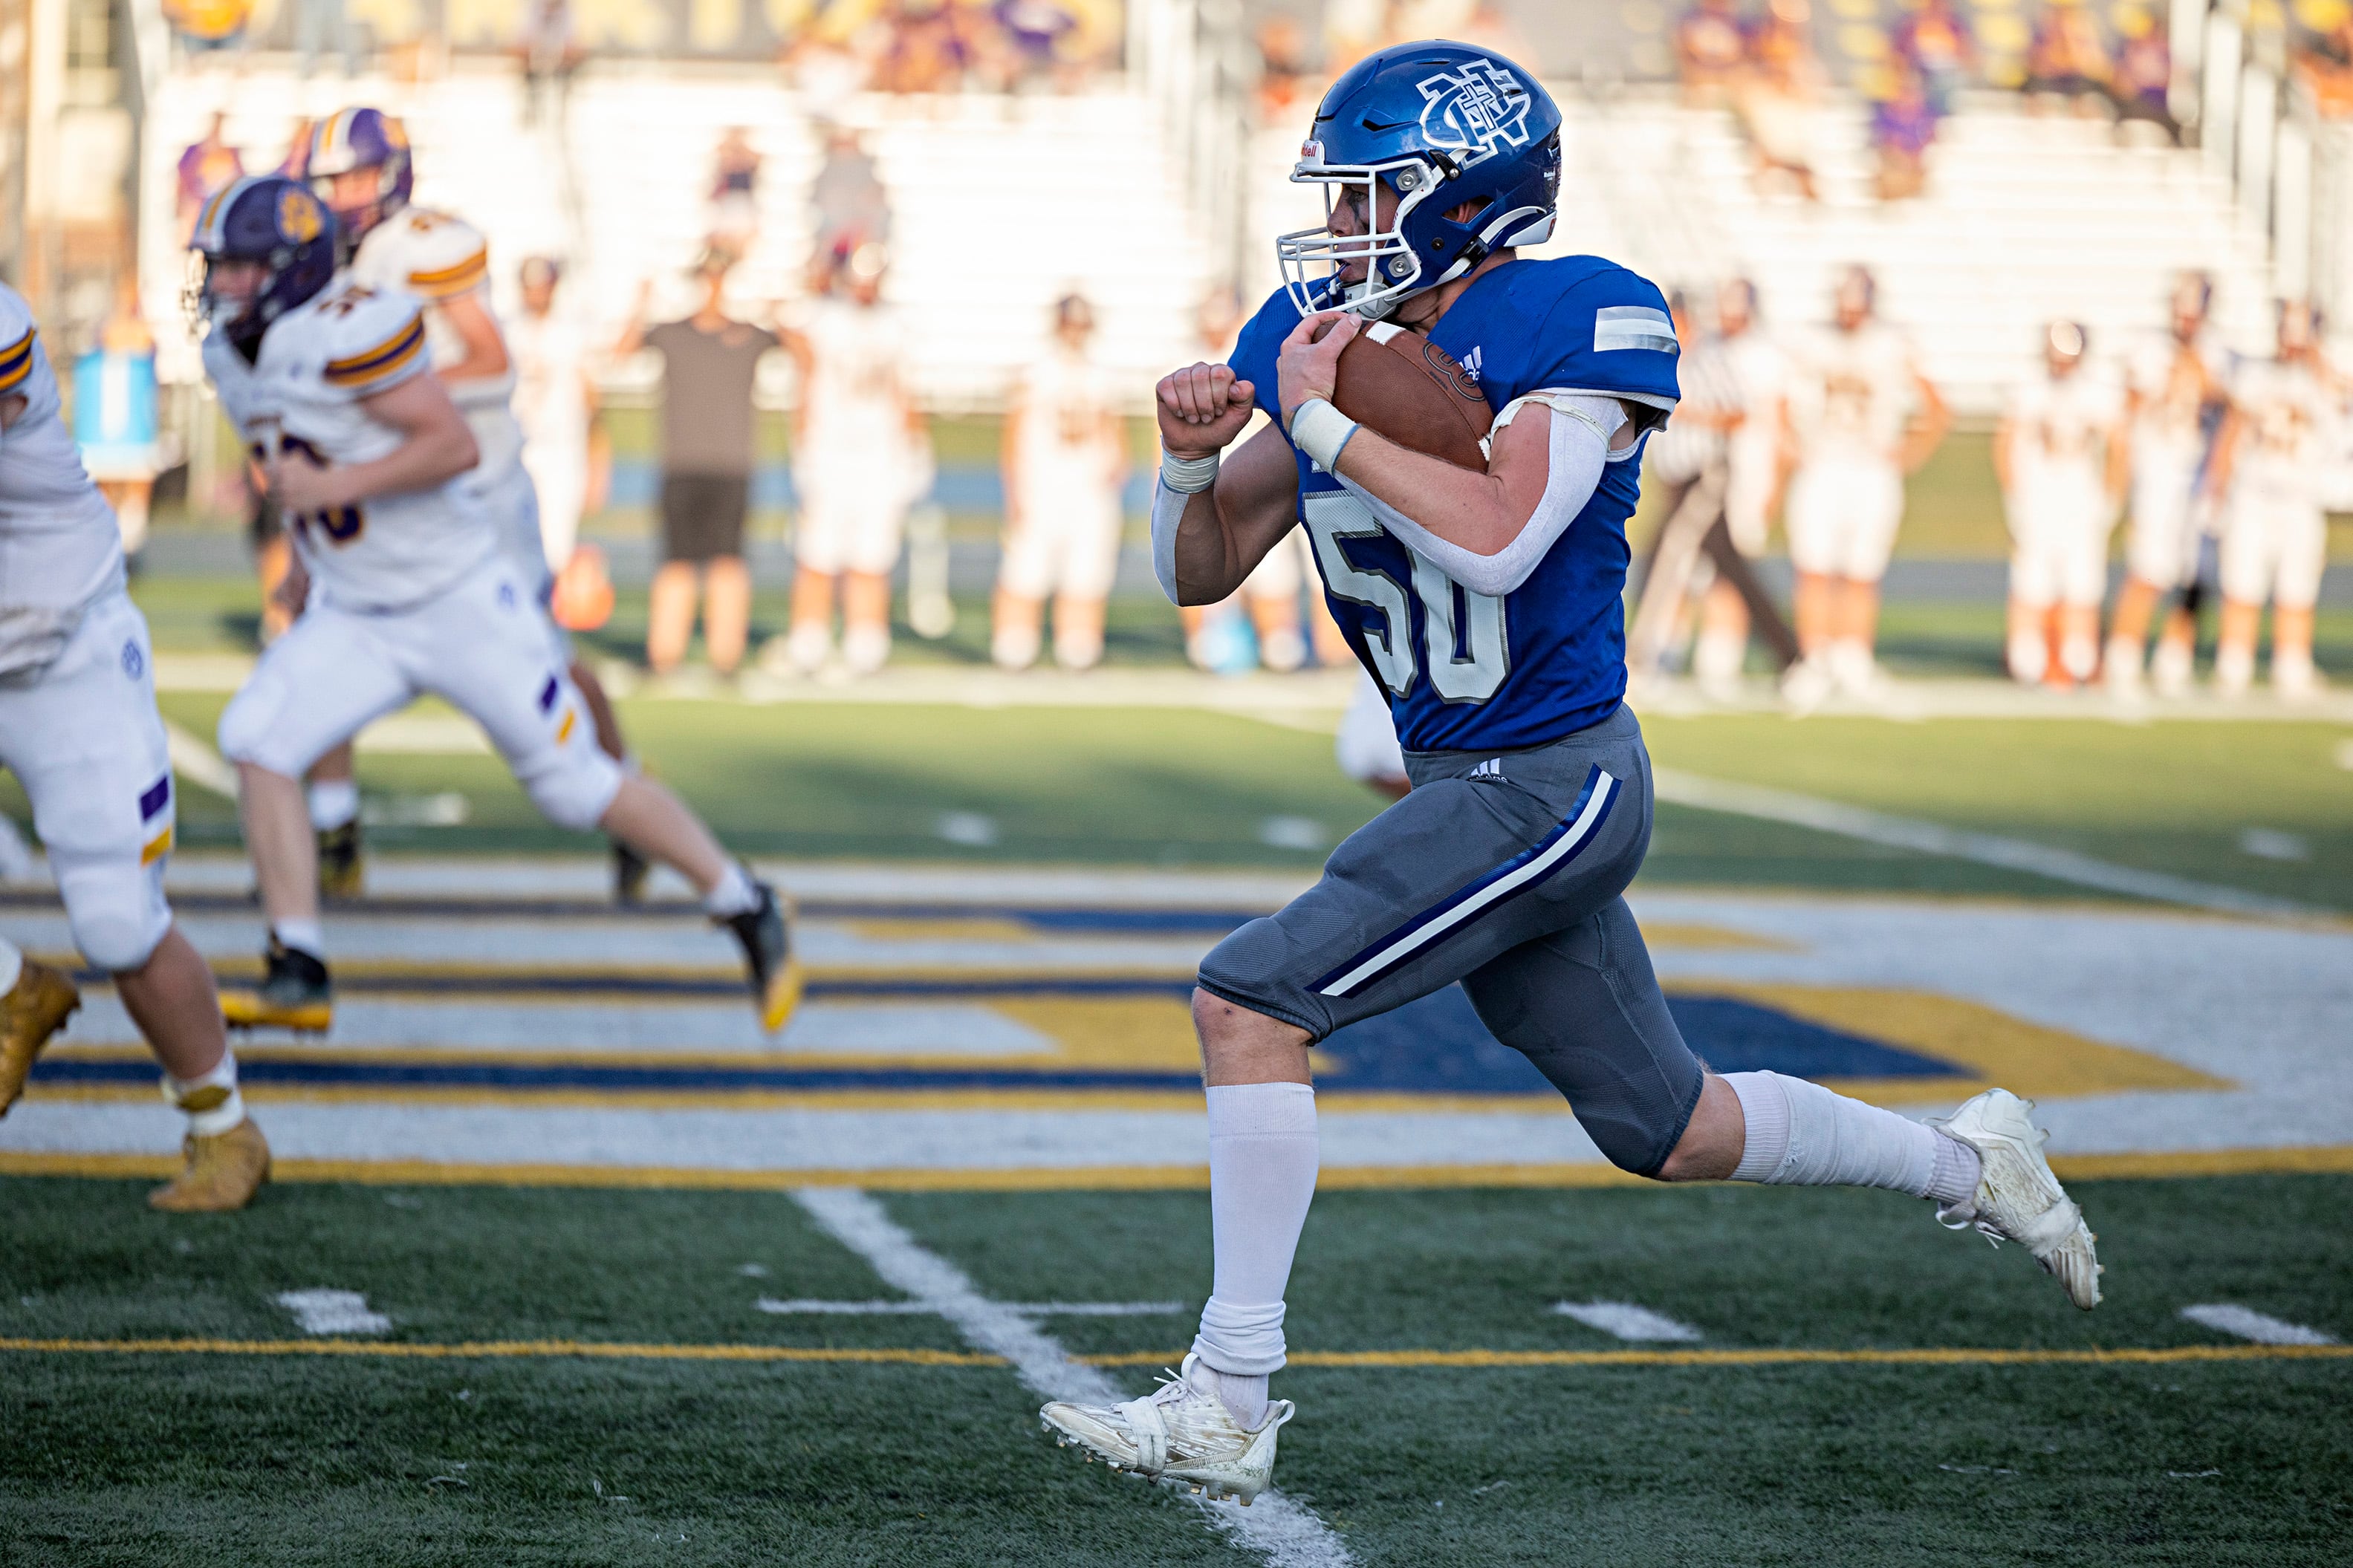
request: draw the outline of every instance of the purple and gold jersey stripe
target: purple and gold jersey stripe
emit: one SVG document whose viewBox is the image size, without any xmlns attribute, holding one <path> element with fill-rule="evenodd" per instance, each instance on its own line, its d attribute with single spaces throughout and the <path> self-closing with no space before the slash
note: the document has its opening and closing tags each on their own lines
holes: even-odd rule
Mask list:
<svg viewBox="0 0 2353 1568">
<path fill-rule="evenodd" d="M 346 389 L 383 379 L 405 368 L 422 352 L 425 342 L 425 329 L 421 315 L 413 315 L 389 339 L 361 353 L 329 362 L 324 370 L 324 379 L 332 385 Z"/>
<path fill-rule="evenodd" d="M 411 289 L 429 299 L 445 300 L 468 292 L 481 283 L 488 277 L 488 252 L 486 245 L 463 260 L 447 268 L 412 271 L 406 280 Z"/>
<path fill-rule="evenodd" d="M 37 329 L 28 327 L 22 337 L 0 350 L 0 394 L 16 392 L 27 379 L 35 362 Z"/>
</svg>

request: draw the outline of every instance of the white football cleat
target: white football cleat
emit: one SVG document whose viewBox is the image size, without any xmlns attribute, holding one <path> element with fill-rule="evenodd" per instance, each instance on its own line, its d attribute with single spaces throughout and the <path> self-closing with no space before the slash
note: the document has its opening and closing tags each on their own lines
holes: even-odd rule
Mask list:
<svg viewBox="0 0 2353 1568">
<path fill-rule="evenodd" d="M 1937 1209 L 1937 1220 L 1955 1229 L 1972 1226 L 1993 1241 L 2012 1240 L 2025 1246 L 2042 1268 L 2058 1279 L 2075 1306 L 2088 1311 L 2101 1300 L 2094 1235 L 2052 1171 L 2042 1149 L 2049 1133 L 2033 1126 L 2029 1117 L 2033 1103 L 1994 1088 L 1971 1098 L 1948 1118 L 1929 1120 L 1929 1123 L 1978 1152 L 1982 1173 L 1971 1202 Z"/>
<path fill-rule="evenodd" d="M 1115 1470 L 1190 1489 L 1212 1500 L 1229 1496 L 1245 1507 L 1270 1484 L 1278 1429 L 1296 1413 L 1290 1401 L 1271 1401 L 1264 1419 L 1253 1431 L 1240 1428 L 1218 1394 L 1195 1386 L 1189 1377 L 1198 1356 L 1188 1352 L 1178 1373 L 1165 1378 L 1157 1391 L 1145 1397 L 1114 1405 L 1086 1405 L 1057 1400 L 1039 1410 L 1044 1427 L 1061 1445 L 1078 1444 Z"/>
</svg>

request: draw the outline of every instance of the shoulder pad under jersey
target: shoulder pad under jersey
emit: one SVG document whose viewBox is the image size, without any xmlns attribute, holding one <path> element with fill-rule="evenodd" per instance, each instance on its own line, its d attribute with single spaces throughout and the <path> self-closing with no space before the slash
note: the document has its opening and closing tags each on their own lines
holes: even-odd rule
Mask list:
<svg viewBox="0 0 2353 1568">
<path fill-rule="evenodd" d="M 488 279 L 488 249 L 486 237 L 463 220 L 431 209 L 409 207 L 383 223 L 365 238 L 354 261 L 354 271 L 377 287 L 404 289 L 432 303 L 466 294 Z"/>
<path fill-rule="evenodd" d="M 352 283 L 335 290 L 313 307 L 314 330 L 324 333 L 322 379 L 329 389 L 357 398 L 385 391 L 430 366 L 420 300 L 409 294 Z"/>
<path fill-rule="evenodd" d="M 1677 370 L 1681 350 L 1664 297 L 1655 284 L 1621 266 L 1596 257 L 1567 257 L 1514 265 L 1504 270 L 1505 305 L 1515 328 L 1485 332 L 1492 381 L 1502 380 L 1529 390 L 1549 387 L 1611 393 L 1656 407 L 1671 407 L 1679 398 Z M 1524 353 L 1526 359 L 1516 374 L 1497 378 L 1498 358 L 1516 358 Z"/>
</svg>

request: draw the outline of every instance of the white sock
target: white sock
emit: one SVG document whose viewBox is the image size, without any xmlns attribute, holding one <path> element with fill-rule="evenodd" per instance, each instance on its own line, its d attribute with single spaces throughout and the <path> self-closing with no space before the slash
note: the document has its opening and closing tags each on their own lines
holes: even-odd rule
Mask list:
<svg viewBox="0 0 2353 1568">
<path fill-rule="evenodd" d="M 324 832 L 347 825 L 358 816 L 360 796 L 356 782 L 350 780 L 334 780 L 313 783 L 308 786 L 307 796 L 310 819 L 315 831 Z"/>
<path fill-rule="evenodd" d="M 23 961 L 21 951 L 5 939 L 0 939 L 0 996 L 5 996 L 15 988 L 21 974 Z"/>
<path fill-rule="evenodd" d="M 1054 648 L 1056 662 L 1064 668 L 1075 671 L 1092 668 L 1102 658 L 1103 644 L 1101 635 L 1067 633 L 1058 628 L 1055 635 Z"/>
<path fill-rule="evenodd" d="M 2096 641 L 2089 635 L 2072 635 L 2062 639 L 2061 662 L 2067 674 L 2078 683 L 2089 681 L 2096 670 L 2099 652 Z"/>
<path fill-rule="evenodd" d="M 1192 1387 L 1218 1396 L 1236 1421 L 1245 1431 L 1254 1431 L 1264 1420 L 1269 1400 L 1269 1376 L 1265 1374 L 1238 1374 L 1219 1372 L 1197 1359 L 1187 1377 Z"/>
<path fill-rule="evenodd" d="M 180 1079 L 165 1074 L 162 1085 L 164 1099 L 188 1116 L 191 1131 L 199 1136 L 218 1136 L 245 1120 L 246 1112 L 238 1088 L 234 1053 L 226 1049 L 220 1062 L 210 1072 L 193 1079 Z"/>
<path fill-rule="evenodd" d="M 853 673 L 864 675 L 879 671 L 888 663 L 892 647 L 891 636 L 887 626 L 852 626 L 846 629 L 843 640 L 844 662 Z"/>
<path fill-rule="evenodd" d="M 1978 1161 L 1974 1151 L 1934 1129 L 1890 1111 L 1841 1096 L 1804 1079 L 1769 1072 L 1743 1072 L 1723 1075 L 1740 1100 L 1746 1123 L 1746 1142 L 1732 1180 L 1774 1184 L 1870 1186 L 1894 1190 L 1951 1205 L 1968 1200 L 1977 1188 Z"/>
<path fill-rule="evenodd" d="M 1307 649 L 1305 639 L 1298 630 L 1288 626 L 1278 626 L 1264 637 L 1261 644 L 1261 661 L 1268 669 L 1279 673 L 1293 673 L 1304 664 Z"/>
<path fill-rule="evenodd" d="M 2226 645 L 2218 650 L 2215 664 L 2216 685 L 2226 694 L 2236 695 L 2244 693 L 2252 684 L 2255 663 L 2254 649 Z"/>
<path fill-rule="evenodd" d="M 1302 1083 L 1217 1086 L 1207 1089 L 1213 1229 L 1213 1287 L 1193 1349 L 1208 1367 L 1222 1374 L 1261 1380 L 1284 1363 L 1283 1298 L 1298 1240 L 1314 1193 L 1319 1159 L 1314 1090 Z M 1253 1427 L 1263 1414 L 1229 1398 L 1229 1407 L 1244 1426 Z M 1246 1404 L 1252 1386 L 1246 1384 L 1239 1392 Z"/>
<path fill-rule="evenodd" d="M 1034 628 L 1000 627 L 993 634 L 991 650 L 993 661 L 1001 668 L 1010 670 L 1024 670 L 1036 662 L 1039 651 L 1040 637 Z"/>
<path fill-rule="evenodd" d="M 2018 682 L 2030 686 L 2039 684 L 2047 673 L 2048 648 L 2046 640 L 2037 633 L 2021 633 L 2011 637 L 2008 642 L 2007 662 L 2010 672 Z"/>
<path fill-rule="evenodd" d="M 1728 683 L 1739 679 L 1746 656 L 1746 637 L 1722 631 L 1710 630 L 1703 633 L 1695 644 L 1693 661 L 1694 675 L 1704 683 L 1712 685 Z"/>
<path fill-rule="evenodd" d="M 758 892 L 741 864 L 730 862 L 717 884 L 705 896 L 705 910 L 712 916 L 724 919 L 751 910 L 758 905 Z"/>
<path fill-rule="evenodd" d="M 317 920 L 273 921 L 269 930 L 280 944 L 288 948 L 304 952 L 323 961 L 326 952 L 322 923 Z"/>
</svg>

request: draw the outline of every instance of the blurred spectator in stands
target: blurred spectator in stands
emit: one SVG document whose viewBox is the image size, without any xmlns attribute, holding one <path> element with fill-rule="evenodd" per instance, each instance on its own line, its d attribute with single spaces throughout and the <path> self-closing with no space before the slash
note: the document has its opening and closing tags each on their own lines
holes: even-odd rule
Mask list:
<svg viewBox="0 0 2353 1568">
<path fill-rule="evenodd" d="M 2115 16 L 2120 40 L 2111 89 L 2120 121 L 2144 121 L 2157 125 L 2169 140 L 2179 142 L 2180 129 L 2169 108 L 2172 66 L 2169 41 L 2165 29 L 2148 9 L 2136 7 L 2120 10 Z"/>
<path fill-rule="evenodd" d="M 1764 192 L 1788 183 L 1810 202 L 1818 196 L 1812 168 L 1811 113 L 1820 75 L 1810 37 L 1810 14 L 1808 0 L 1773 0 L 1750 34 L 1750 68 L 1736 81 L 1734 104 L 1756 154 L 1757 186 Z"/>
<path fill-rule="evenodd" d="M 1072 47 L 1081 29 L 1081 22 L 1069 6 L 1051 0 L 993 0 L 987 12 L 1010 68 L 1008 86 L 1018 87 L 1028 81 L 1054 81 L 1073 56 Z"/>
<path fill-rule="evenodd" d="M 1926 184 L 1926 152 L 1936 137 L 1937 120 L 1920 73 L 1900 57 L 1891 59 L 1883 74 L 1886 90 L 1873 99 L 1870 121 L 1871 139 L 1876 157 L 1875 191 L 1882 202 L 1906 199 L 1919 195 Z"/>
<path fill-rule="evenodd" d="M 522 458 L 537 496 L 543 544 L 550 570 L 561 575 L 574 554 L 582 515 L 601 509 L 607 470 L 595 437 L 598 394 L 590 369 L 591 352 L 585 324 L 575 312 L 555 307 L 563 268 L 553 258 L 526 258 L 519 272 L 522 310 L 509 322 L 507 339 L 516 377 L 512 405 L 524 436 Z"/>
<path fill-rule="evenodd" d="M 572 0 L 525 0 L 525 11 L 518 49 L 528 122 L 558 127 L 564 122 L 571 79 L 586 54 L 576 37 Z"/>
<path fill-rule="evenodd" d="M 2321 114 L 2331 117 L 2353 117 L 2353 5 L 2338 5 L 2333 25 L 2297 42 L 2291 51 L 2291 66 L 2295 75 L 2307 86 Z"/>
<path fill-rule="evenodd" d="M 298 75 L 306 78 L 311 74 L 322 51 L 332 51 L 340 55 L 345 78 L 359 75 L 362 64 L 362 39 L 346 9 L 346 0 L 295 0 L 294 38 Z"/>
<path fill-rule="evenodd" d="M 892 230 L 891 205 L 874 158 L 866 151 L 856 130 L 835 123 L 825 129 L 825 150 L 809 195 L 814 261 L 822 280 L 860 248 L 869 243 L 888 247 Z"/>
<path fill-rule="evenodd" d="M 1938 120 L 1951 112 L 1952 98 L 1977 68 L 1976 40 L 1968 24 L 1949 0 L 1916 0 L 1912 9 L 1898 20 L 1890 36 L 1891 56 L 1918 73 L 1931 113 Z"/>
<path fill-rule="evenodd" d="M 1091 353 L 1096 323 L 1086 299 L 1071 293 L 1056 302 L 1049 350 L 1022 374 L 1010 401 L 1002 438 L 1006 519 L 991 653 L 999 667 L 1018 670 L 1035 663 L 1040 650 L 1045 600 L 1053 595 L 1054 658 L 1067 669 L 1088 669 L 1102 658 L 1105 605 L 1116 575 L 1122 522 L 1121 490 L 1125 467 L 1124 437 L 1111 374 Z"/>
<path fill-rule="evenodd" d="M 875 85 L 886 91 L 914 94 L 951 91 L 961 86 L 963 75 L 974 62 L 975 51 L 965 20 L 951 0 L 897 0 L 888 12 L 891 26 L 890 45 L 876 75 Z"/>
<path fill-rule="evenodd" d="M 750 143 L 744 127 L 730 126 L 723 132 L 713 153 L 713 170 L 709 193 L 710 214 L 706 247 L 733 262 L 748 255 L 758 236 L 759 219 L 756 189 L 762 164 L 761 155 Z"/>
<path fill-rule="evenodd" d="M 1796 629 L 1804 659 L 1790 670 L 1784 689 L 1794 706 L 1809 709 L 1834 689 L 1872 699 L 1884 687 L 1874 656 L 1880 588 L 1905 509 L 1905 479 L 1933 454 L 1951 423 L 1944 400 L 1918 367 L 1916 353 L 1906 334 L 1876 318 L 1874 280 L 1867 268 L 1849 268 L 1836 290 L 1834 328 L 1810 335 L 1794 352 L 1788 406 L 1799 459 L 1790 489 L 1786 523 L 1791 561 L 1796 572 Z"/>
<path fill-rule="evenodd" d="M 794 432 L 793 471 L 798 501 L 790 628 L 782 645 L 764 650 L 764 665 L 778 656 L 794 672 L 815 675 L 831 659 L 833 607 L 837 580 L 842 592 L 843 661 L 852 674 L 872 674 L 887 663 L 891 648 L 892 575 L 900 556 L 908 510 L 933 489 L 931 437 L 904 376 L 907 341 L 896 310 L 881 300 L 885 258 L 881 246 L 869 242 L 835 270 L 798 322 L 779 332 L 800 374 L 801 392 Z"/>
<path fill-rule="evenodd" d="M 2069 104 L 2079 114 L 2097 114 L 2111 93 L 2115 70 L 2095 13 L 2080 0 L 2060 0 L 2047 6 L 2035 22 L 2028 50 L 2022 88 L 2033 110 L 2053 97 Z"/>
<path fill-rule="evenodd" d="M 206 202 L 245 174 L 242 153 L 225 140 L 226 114 L 216 111 L 212 114 L 205 136 L 185 149 L 178 161 L 175 207 L 180 242 L 185 245 Z"/>
<path fill-rule="evenodd" d="M 1496 0 L 1472 0 L 1469 16 L 1459 20 L 1449 18 L 1444 26 L 1436 25 L 1436 19 L 1409 37 L 1443 37 L 1493 50 L 1510 59 L 1533 62 L 1538 58 L 1533 44 Z M 1440 9 L 1456 9 L 1452 0 L 1440 0 Z"/>
<path fill-rule="evenodd" d="M 1739 14 L 1737 0 L 1702 0 L 1676 25 L 1673 45 L 1684 101 L 1694 106 L 1712 107 L 1723 105 L 1748 65 L 1749 27 Z"/>
<path fill-rule="evenodd" d="M 249 45 L 248 31 L 252 6 L 251 0 L 165 0 L 161 10 L 182 50 L 191 56 L 220 51 L 244 51 Z"/>
<path fill-rule="evenodd" d="M 1308 61 L 1305 34 L 1297 19 L 1278 14 L 1261 20 L 1254 37 L 1262 64 L 1257 93 L 1257 108 L 1261 124 L 1286 125 L 1303 118 L 1307 90 Z"/>
<path fill-rule="evenodd" d="M 115 309 L 100 328 L 97 346 L 76 362 L 73 370 L 73 425 L 85 468 L 116 512 L 124 553 L 135 568 L 148 534 L 151 500 L 155 478 L 169 463 L 158 419 L 154 336 L 141 315 L 135 276 L 127 271 L 119 281 Z"/>
<path fill-rule="evenodd" d="M 641 284 L 632 318 L 613 353 L 624 360 L 649 347 L 663 360 L 661 521 L 663 557 L 651 586 L 647 662 L 657 676 L 668 675 L 682 663 L 702 598 L 706 652 L 715 672 L 731 678 L 744 658 L 753 587 L 742 548 L 754 454 L 754 387 L 758 360 L 780 342 L 770 329 L 732 318 L 723 308 L 728 258 L 706 253 L 694 269 L 702 298 L 695 312 L 686 319 L 649 327 L 645 323 L 653 281 Z"/>
</svg>

